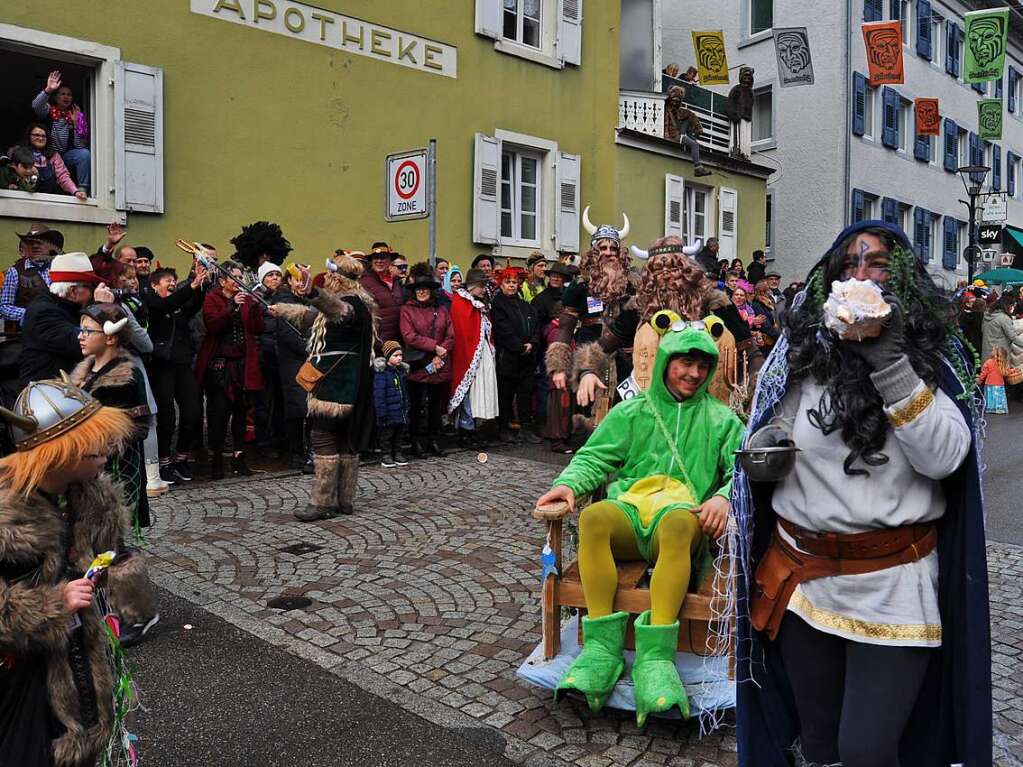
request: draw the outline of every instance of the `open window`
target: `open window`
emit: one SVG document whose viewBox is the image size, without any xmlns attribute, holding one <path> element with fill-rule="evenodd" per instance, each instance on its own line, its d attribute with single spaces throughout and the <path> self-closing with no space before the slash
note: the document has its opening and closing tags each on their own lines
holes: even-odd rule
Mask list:
<svg viewBox="0 0 1023 767">
<path fill-rule="evenodd" d="M 0 84 L 0 153 L 5 153 L 21 140 L 29 124 L 38 118 L 32 108 L 32 100 L 45 88 L 49 71 L 60 70 L 62 83 L 71 86 L 74 101 L 85 114 L 89 130 L 88 141 L 89 199 L 79 200 L 67 193 L 30 192 L 0 189 L 0 216 L 41 220 L 95 223 L 124 222 L 128 211 L 162 213 L 164 208 L 163 187 L 162 70 L 121 61 L 119 49 L 98 43 L 0 23 L 0 65 L 5 76 Z"/>
<path fill-rule="evenodd" d="M 477 33 L 495 39 L 495 50 L 559 69 L 567 64 L 579 65 L 581 61 L 582 17 L 582 0 L 475 0 L 475 29 Z"/>
</svg>

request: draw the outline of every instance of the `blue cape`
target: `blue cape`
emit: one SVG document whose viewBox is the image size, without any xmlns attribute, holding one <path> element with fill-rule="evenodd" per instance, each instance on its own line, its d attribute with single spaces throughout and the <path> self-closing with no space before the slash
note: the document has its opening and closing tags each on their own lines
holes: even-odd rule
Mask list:
<svg viewBox="0 0 1023 767">
<path fill-rule="evenodd" d="M 951 365 L 945 365 L 938 385 L 958 406 L 974 437 L 971 449 L 959 470 L 942 482 L 947 501 L 946 514 L 938 521 L 939 585 L 938 598 L 943 630 L 943 645 L 933 658 L 902 741 L 900 758 L 903 767 L 946 767 L 950 764 L 992 765 L 991 653 L 983 505 L 981 489 L 978 426 L 968 402 L 956 398 L 964 391 Z M 773 485 L 752 484 L 739 465 L 733 483 L 733 503 L 739 527 L 739 550 L 737 642 L 737 735 L 740 767 L 789 767 L 788 749 L 799 735 L 799 725 L 792 694 L 777 647 L 752 628 L 749 621 L 748 594 L 757 563 L 767 547 L 776 519 L 770 503 Z M 787 334 L 780 339 L 760 374 L 748 434 L 765 425 L 788 390 Z M 845 230 L 835 243 L 864 228 L 880 226 L 905 242 L 905 235 L 898 227 L 867 220 Z M 972 371 L 972 361 L 957 347 L 966 370 Z M 883 701 L 869 701 L 865 704 L 883 705 Z"/>
</svg>

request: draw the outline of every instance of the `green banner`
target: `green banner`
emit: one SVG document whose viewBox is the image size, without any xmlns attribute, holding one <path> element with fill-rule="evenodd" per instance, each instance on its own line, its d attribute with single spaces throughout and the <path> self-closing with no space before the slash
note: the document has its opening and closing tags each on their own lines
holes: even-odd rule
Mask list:
<svg viewBox="0 0 1023 767">
<path fill-rule="evenodd" d="M 978 119 L 979 129 L 978 133 L 981 139 L 990 140 L 1001 140 L 1003 127 L 1003 103 L 1001 99 L 985 99 L 977 101 L 978 109 Z"/>
<path fill-rule="evenodd" d="M 965 14 L 965 58 L 963 68 L 964 82 L 969 83 L 977 83 L 995 80 L 1002 76 L 1004 68 L 1009 20 L 1009 8 L 974 11 Z"/>
</svg>

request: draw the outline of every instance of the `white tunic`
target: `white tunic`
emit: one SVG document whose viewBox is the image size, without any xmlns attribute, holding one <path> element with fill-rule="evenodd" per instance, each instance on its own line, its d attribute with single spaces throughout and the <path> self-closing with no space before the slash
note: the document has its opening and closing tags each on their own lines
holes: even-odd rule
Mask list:
<svg viewBox="0 0 1023 767">
<path fill-rule="evenodd" d="M 775 513 L 800 527 L 821 532 L 855 533 L 934 520 L 944 515 L 946 503 L 940 480 L 952 474 L 963 462 L 971 445 L 971 433 L 955 403 L 940 390 L 934 392 L 934 401 L 907 424 L 891 427 L 882 452 L 890 459 L 883 466 L 869 467 L 858 461 L 853 466 L 870 471 L 868 476 L 846 476 L 842 465 L 849 451 L 838 430 L 826 436 L 808 420 L 808 410 L 818 407 L 823 388 L 810 379 L 791 386 L 781 404 L 781 416 L 791 428 L 795 444 L 802 449 L 791 474 L 779 483 L 772 498 Z M 919 561 L 871 573 L 820 578 L 798 585 L 787 608 L 819 630 L 863 643 L 929 647 L 941 646 L 941 624 L 937 601 L 938 554 L 936 549 Z M 900 413 L 927 392 L 905 357 L 903 361 L 871 377 L 885 401 L 887 413 Z M 790 536 L 781 533 L 788 543 L 795 545 Z"/>
</svg>

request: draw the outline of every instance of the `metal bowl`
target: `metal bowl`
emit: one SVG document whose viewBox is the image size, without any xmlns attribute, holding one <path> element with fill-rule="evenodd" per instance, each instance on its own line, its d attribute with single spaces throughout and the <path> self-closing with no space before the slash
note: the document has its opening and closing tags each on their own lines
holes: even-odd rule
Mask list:
<svg viewBox="0 0 1023 767">
<path fill-rule="evenodd" d="M 776 482 L 784 478 L 791 473 L 795 463 L 797 453 L 802 451 L 790 441 L 788 443 L 767 447 L 749 447 L 735 452 L 743 469 L 751 481 L 760 482 Z"/>
</svg>

